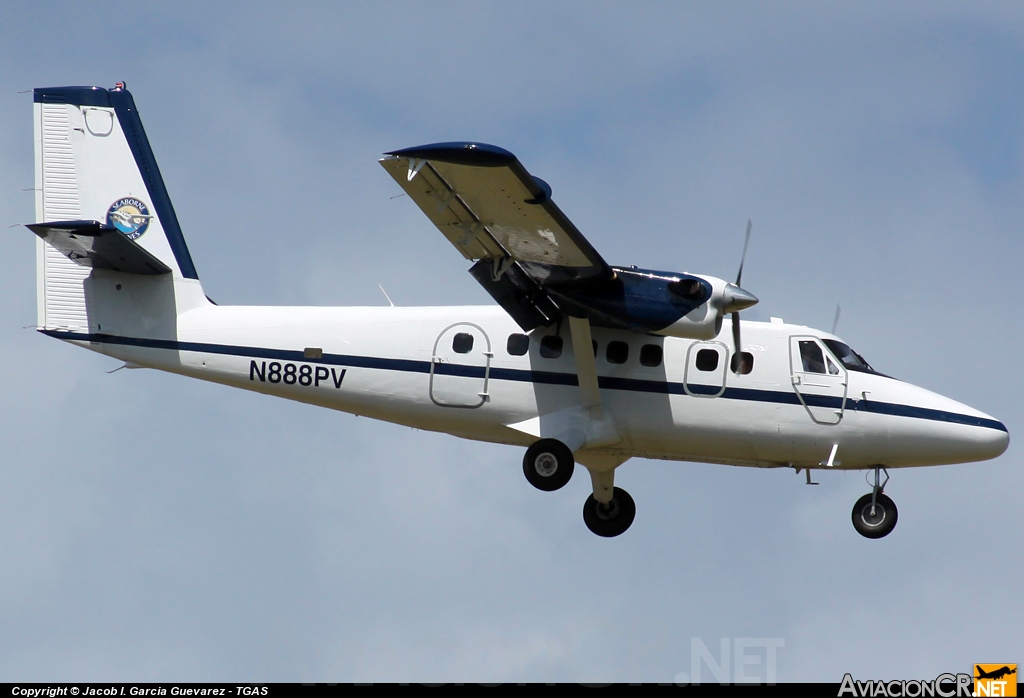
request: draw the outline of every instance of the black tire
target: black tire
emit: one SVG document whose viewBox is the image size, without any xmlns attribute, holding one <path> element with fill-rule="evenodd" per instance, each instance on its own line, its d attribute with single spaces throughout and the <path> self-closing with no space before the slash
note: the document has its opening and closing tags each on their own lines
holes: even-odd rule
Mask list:
<svg viewBox="0 0 1024 698">
<path fill-rule="evenodd" d="M 604 537 L 615 537 L 625 532 L 631 525 L 635 517 L 636 509 L 634 499 L 624 490 L 617 487 L 613 490 L 613 500 L 607 505 L 599 504 L 591 494 L 584 503 L 583 514 L 584 522 L 591 531 L 597 535 Z"/>
<path fill-rule="evenodd" d="M 852 518 L 853 524 L 858 533 L 867 538 L 876 539 L 886 536 L 895 528 L 898 518 L 898 511 L 892 499 L 880 492 L 877 496 L 874 512 L 872 512 L 872 494 L 867 494 L 857 500 L 852 512 Z"/>
<path fill-rule="evenodd" d="M 570 480 L 573 474 L 575 462 L 572 452 L 566 445 L 555 439 L 543 439 L 536 442 L 528 448 L 523 461 L 523 469 L 527 480 L 535 487 L 543 491 L 555 491 L 565 486 Z"/>
</svg>

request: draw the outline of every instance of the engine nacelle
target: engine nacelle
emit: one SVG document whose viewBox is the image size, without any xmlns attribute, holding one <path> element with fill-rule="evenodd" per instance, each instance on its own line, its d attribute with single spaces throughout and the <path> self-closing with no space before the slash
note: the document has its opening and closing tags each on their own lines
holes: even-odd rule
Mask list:
<svg viewBox="0 0 1024 698">
<path fill-rule="evenodd" d="M 725 305 L 727 289 L 731 284 L 723 280 L 714 277 L 700 276 L 698 278 L 707 284 L 711 289 L 708 299 L 666 327 L 652 332 L 658 335 L 703 340 L 714 339 L 721 331 L 725 314 L 722 309 Z"/>
<path fill-rule="evenodd" d="M 757 302 L 755 297 L 737 286 L 715 277 L 644 270 L 633 268 L 615 268 L 614 280 L 586 284 L 550 285 L 547 289 L 562 310 L 578 317 L 588 317 L 594 326 L 626 328 L 658 335 L 697 339 L 711 339 L 719 334 L 725 314 L 738 311 Z"/>
</svg>

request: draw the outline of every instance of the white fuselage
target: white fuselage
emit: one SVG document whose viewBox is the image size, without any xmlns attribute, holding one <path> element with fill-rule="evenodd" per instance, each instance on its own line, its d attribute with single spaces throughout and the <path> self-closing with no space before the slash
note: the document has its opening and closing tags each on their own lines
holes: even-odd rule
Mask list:
<svg viewBox="0 0 1024 698">
<path fill-rule="evenodd" d="M 582 410 L 568 326 L 535 329 L 524 355 L 509 354 L 509 337 L 522 332 L 500 307 L 248 307 L 202 305 L 178 314 L 175 328 L 157 332 L 83 333 L 47 332 L 127 362 L 414 427 L 485 441 L 526 445 L 572 422 L 590 435 L 580 451 L 620 460 L 633 456 L 766 467 L 819 467 L 833 454 L 833 468 L 924 466 L 980 460 L 1000 455 L 1009 443 L 1006 428 L 988 415 L 937 394 L 891 378 L 841 368 L 836 374 L 809 374 L 801 367 L 796 343 L 833 336 L 809 328 L 778 323 L 743 322 L 744 349 L 755 357 L 752 372 L 741 376 L 728 369 L 733 350 L 724 335 L 707 342 L 593 327 L 601 403 L 599 410 Z M 542 337 L 558 333 L 564 340 L 558 357 L 542 356 Z M 623 341 L 628 348 L 624 363 L 609 363 L 608 344 Z"/>
</svg>

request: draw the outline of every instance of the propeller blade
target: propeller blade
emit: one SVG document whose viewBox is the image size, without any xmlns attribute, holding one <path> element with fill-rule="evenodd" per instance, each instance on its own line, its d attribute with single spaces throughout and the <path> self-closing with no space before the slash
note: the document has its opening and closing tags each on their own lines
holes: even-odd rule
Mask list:
<svg viewBox="0 0 1024 698">
<path fill-rule="evenodd" d="M 752 222 L 749 218 L 746 233 L 743 251 L 741 258 L 741 262 L 737 276 L 736 282 L 736 286 L 741 286 L 741 281 L 743 270 L 743 268 L 751 234 L 752 226 Z"/>
<path fill-rule="evenodd" d="M 738 357 L 742 349 L 740 331 L 740 319 L 739 312 L 735 312 L 731 314 L 733 340 L 734 339 L 735 353 Z"/>
<path fill-rule="evenodd" d="M 841 308 L 838 303 L 835 314 L 831 332 L 834 336 L 835 335 L 838 324 L 840 317 Z"/>
<path fill-rule="evenodd" d="M 741 287 L 743 269 L 752 229 L 752 220 L 748 220 L 743 251 L 735 285 L 727 284 L 725 309 L 731 312 L 731 319 L 734 347 L 733 370 L 737 373 L 744 373 L 741 353 L 742 347 L 739 311 L 758 303 L 758 298 Z"/>
</svg>

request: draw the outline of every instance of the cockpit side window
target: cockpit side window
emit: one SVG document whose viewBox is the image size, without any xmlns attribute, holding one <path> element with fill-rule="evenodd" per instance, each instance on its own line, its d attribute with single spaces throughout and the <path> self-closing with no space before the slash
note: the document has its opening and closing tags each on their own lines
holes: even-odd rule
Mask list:
<svg viewBox="0 0 1024 698">
<path fill-rule="evenodd" d="M 820 346 L 815 341 L 799 341 L 799 348 L 804 372 L 826 374 L 825 359 Z"/>
<path fill-rule="evenodd" d="M 846 344 L 837 340 L 827 339 L 822 339 L 824 343 L 847 369 L 854 371 L 879 375 L 883 375 L 870 366 L 862 357 Z"/>
</svg>

